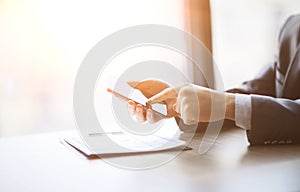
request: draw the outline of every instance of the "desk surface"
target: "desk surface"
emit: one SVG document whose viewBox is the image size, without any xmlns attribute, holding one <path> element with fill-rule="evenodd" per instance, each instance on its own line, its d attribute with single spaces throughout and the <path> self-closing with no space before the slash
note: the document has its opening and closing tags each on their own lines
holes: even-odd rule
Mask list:
<svg viewBox="0 0 300 192">
<path fill-rule="evenodd" d="M 0 152 L 1 156 L 0 171 L 0 191 L 40 191 L 109 191 L 214 191 L 300 191 L 300 145 L 265 146 L 257 147 L 248 147 L 245 131 L 235 128 L 222 131 L 214 146 L 205 155 L 198 155 L 197 150 L 199 143 L 199 138 L 195 137 L 192 142 L 195 150 L 185 151 L 172 161 L 162 166 L 152 169 L 138 171 L 116 168 L 106 163 L 101 159 L 89 160 L 71 151 L 60 143 L 60 138 L 66 135 L 65 132 L 6 138 L 0 139 Z"/>
</svg>

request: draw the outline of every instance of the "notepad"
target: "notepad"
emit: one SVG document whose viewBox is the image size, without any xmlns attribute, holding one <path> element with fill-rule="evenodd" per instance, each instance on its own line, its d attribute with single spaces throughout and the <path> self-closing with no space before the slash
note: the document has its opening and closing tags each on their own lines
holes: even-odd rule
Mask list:
<svg viewBox="0 0 300 192">
<path fill-rule="evenodd" d="M 109 155 L 118 155 L 118 156 L 134 154 L 143 153 L 147 153 L 162 152 L 172 150 L 186 150 L 192 148 L 185 148 L 186 142 L 181 140 L 162 137 L 158 135 L 138 136 L 134 136 L 130 134 L 118 132 L 119 133 L 94 133 L 90 135 L 88 143 L 92 144 L 94 146 L 89 146 L 78 136 L 73 136 L 62 139 L 62 143 L 77 150 L 82 153 L 86 156 L 93 156 L 98 155 L 102 156 Z M 110 139 L 121 147 L 110 146 L 107 142 L 108 134 Z"/>
</svg>

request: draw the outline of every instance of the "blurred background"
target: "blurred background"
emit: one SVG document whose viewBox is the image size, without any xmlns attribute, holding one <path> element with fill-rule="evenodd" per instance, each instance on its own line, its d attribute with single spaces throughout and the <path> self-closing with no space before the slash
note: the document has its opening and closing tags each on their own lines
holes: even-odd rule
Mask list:
<svg viewBox="0 0 300 192">
<path fill-rule="evenodd" d="M 73 129 L 75 125 L 73 117 L 72 101 L 73 85 L 77 70 L 81 62 L 89 50 L 100 40 L 111 33 L 126 27 L 141 24 L 164 24 L 188 31 L 186 8 L 187 1 L 181 0 L 133 0 L 87 1 L 55 0 L 50 1 L 44 0 L 0 0 L 0 137 Z M 273 61 L 277 46 L 277 38 L 280 28 L 288 16 L 294 13 L 300 12 L 300 0 L 266 0 L 262 1 L 256 0 L 210 0 L 211 5 L 212 47 L 214 58 L 222 75 L 225 88 L 229 88 L 238 85 L 243 81 L 252 78 L 261 67 Z"/>
</svg>

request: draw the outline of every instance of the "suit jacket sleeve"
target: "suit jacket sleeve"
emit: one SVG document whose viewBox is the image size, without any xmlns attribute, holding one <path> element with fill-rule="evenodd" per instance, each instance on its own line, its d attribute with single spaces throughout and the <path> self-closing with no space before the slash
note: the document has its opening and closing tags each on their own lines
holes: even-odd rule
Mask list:
<svg viewBox="0 0 300 192">
<path fill-rule="evenodd" d="M 229 92 L 234 92 L 238 93 L 251 94 L 251 105 L 252 109 L 251 118 L 251 130 L 247 131 L 248 139 L 251 145 L 262 144 L 271 144 L 300 143 L 300 108 L 299 85 L 299 69 L 300 65 L 299 56 L 295 54 L 299 46 L 299 27 L 300 15 L 289 18 L 283 27 L 279 36 L 279 54 L 280 58 L 266 68 L 255 79 L 243 83 L 243 85 L 239 88 L 229 90 Z M 289 86 L 286 86 L 283 98 L 276 98 L 276 72 L 274 72 L 279 69 L 284 75 L 289 75 Z M 292 73 L 287 74 L 287 70 L 290 66 L 294 66 Z M 287 92 L 293 93 L 288 95 Z"/>
<path fill-rule="evenodd" d="M 276 61 L 275 63 L 267 66 L 252 80 L 244 82 L 240 87 L 228 90 L 227 92 L 235 93 L 248 94 L 257 94 L 262 95 L 271 96 L 275 97 L 275 71 Z"/>
<path fill-rule="evenodd" d="M 300 99 L 295 100 L 280 98 L 275 98 L 275 79 L 274 66 L 271 65 L 264 69 L 260 75 L 253 80 L 242 83 L 244 84 L 239 88 L 232 89 L 228 92 L 238 93 L 251 94 L 251 105 L 252 109 L 251 118 L 251 130 L 247 130 L 247 136 L 249 141 L 251 145 L 270 144 L 281 144 L 300 143 Z"/>
<path fill-rule="evenodd" d="M 248 139 L 251 145 L 264 144 L 279 144 L 300 143 L 300 99 L 296 100 L 285 99 L 281 98 L 276 98 L 265 96 L 255 95 L 251 95 L 252 107 L 252 111 L 251 130 L 247 131 Z"/>
</svg>

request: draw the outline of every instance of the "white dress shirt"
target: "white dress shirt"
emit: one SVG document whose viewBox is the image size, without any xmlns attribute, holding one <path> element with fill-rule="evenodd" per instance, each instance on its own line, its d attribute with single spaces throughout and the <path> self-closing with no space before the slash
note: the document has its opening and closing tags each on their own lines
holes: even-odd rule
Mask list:
<svg viewBox="0 0 300 192">
<path fill-rule="evenodd" d="M 252 110 L 251 99 L 251 95 L 239 94 L 235 94 L 235 122 L 236 126 L 240 127 L 244 129 L 249 130 L 251 129 L 251 122 Z"/>
</svg>

